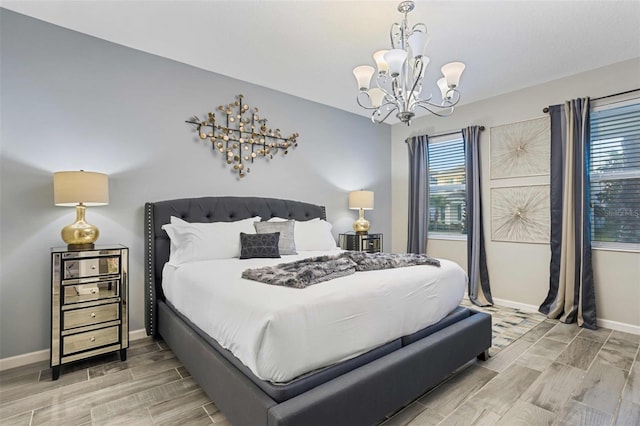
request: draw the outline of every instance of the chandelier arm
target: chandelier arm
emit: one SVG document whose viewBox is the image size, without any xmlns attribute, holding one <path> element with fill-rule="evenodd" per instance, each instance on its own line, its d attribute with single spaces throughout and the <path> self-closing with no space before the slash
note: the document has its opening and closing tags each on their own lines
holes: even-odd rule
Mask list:
<svg viewBox="0 0 640 426">
<path fill-rule="evenodd" d="M 451 91 L 453 94 L 450 99 L 453 99 L 455 94 L 456 100 L 453 102 L 449 100 L 448 102 L 448 106 L 453 106 L 457 105 L 460 100 L 460 92 L 455 88 L 451 88 L 446 92 L 447 96 Z"/>
<path fill-rule="evenodd" d="M 417 102 L 426 102 L 430 103 L 431 99 L 432 99 L 433 95 L 431 92 L 428 97 L 423 99 L 421 99 Z"/>
<path fill-rule="evenodd" d="M 409 93 L 408 98 L 410 104 L 411 102 L 411 98 L 414 93 L 416 86 L 417 88 L 418 83 L 421 79 L 421 75 L 424 67 L 424 63 L 420 57 L 419 61 L 420 65 L 420 69 L 417 75 L 418 75 L 414 82 L 410 92 Z M 415 104 L 415 101 L 414 103 L 411 104 Z"/>
<path fill-rule="evenodd" d="M 389 36 L 390 34 L 390 40 L 392 48 L 393 49 L 397 49 L 394 37 L 394 27 L 398 27 L 398 31 L 401 27 L 402 26 L 398 23 L 396 22 L 391 25 Z"/>
<path fill-rule="evenodd" d="M 418 23 L 414 25 L 411 30 L 412 34 L 418 27 L 423 27 L 424 29 L 425 34 L 428 34 L 428 30 L 426 24 L 422 23 Z"/>
<path fill-rule="evenodd" d="M 434 109 L 430 108 L 431 107 L 442 108 L 446 108 L 441 106 L 429 103 L 423 104 L 424 103 L 419 103 L 414 106 L 424 109 L 433 114 L 439 117 L 447 117 L 451 115 L 454 111 L 454 107 L 453 106 L 445 107 L 449 109 L 447 110 L 449 111 L 438 111 Z"/>
<path fill-rule="evenodd" d="M 399 77 L 396 77 L 392 78 L 392 97 L 395 102 L 398 106 L 399 109 L 403 109 L 399 106 L 405 104 L 405 99 L 403 91 L 401 86 L 398 82 Z"/>
<path fill-rule="evenodd" d="M 379 73 L 376 77 L 376 83 L 377 87 L 383 91 L 385 95 L 391 98 L 394 98 L 394 94 L 389 92 L 383 85 L 387 81 L 389 77 L 388 74 L 383 73 Z M 384 81 L 382 85 L 380 82 L 381 77 Z"/>
<path fill-rule="evenodd" d="M 393 112 L 397 110 L 397 107 L 393 106 L 395 107 L 389 111 L 382 119 L 378 120 L 375 119 L 375 111 L 372 115 L 371 118 L 373 123 L 375 124 L 379 124 L 384 122 Z"/>
<path fill-rule="evenodd" d="M 381 77 L 386 81 L 389 76 L 386 74 L 381 74 L 381 73 L 377 75 L 376 82 L 377 86 L 384 94 L 384 98 L 385 103 L 380 106 L 379 108 L 389 105 L 394 105 L 394 108 L 399 109 L 399 103 L 398 98 L 396 92 L 389 92 L 379 81 Z M 394 87 L 394 82 L 393 84 L 394 79 L 392 79 L 392 90 Z M 365 108 L 366 109 L 372 109 L 370 108 Z"/>
<path fill-rule="evenodd" d="M 356 97 L 356 101 L 362 108 L 370 110 L 375 110 L 379 108 L 372 106 L 368 107 L 368 106 L 362 104 L 362 102 L 360 102 L 360 95 L 364 93 L 369 99 L 369 102 L 371 102 L 371 96 L 369 96 L 369 94 L 363 90 L 361 90 Z"/>
<path fill-rule="evenodd" d="M 438 104 L 431 102 L 428 100 L 421 100 L 414 103 L 415 106 L 421 105 L 422 106 L 426 105 L 430 107 L 442 109 L 449 108 L 455 105 L 446 105 Z"/>
</svg>

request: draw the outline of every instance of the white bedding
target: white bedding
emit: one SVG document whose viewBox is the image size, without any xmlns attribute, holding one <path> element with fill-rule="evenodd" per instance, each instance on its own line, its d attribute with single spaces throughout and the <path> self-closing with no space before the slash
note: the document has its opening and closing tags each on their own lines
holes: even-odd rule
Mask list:
<svg viewBox="0 0 640 426">
<path fill-rule="evenodd" d="M 456 263 L 441 259 L 441 267 L 419 266 L 358 273 L 301 289 L 280 287 L 240 278 L 245 269 L 283 263 L 317 255 L 338 253 L 326 252 L 306 252 L 278 259 L 222 259 L 194 262 L 177 266 L 165 265 L 163 273 L 163 289 L 166 297 L 175 308 L 237 357 L 259 378 L 277 383 L 287 382 L 307 372 L 351 358 L 397 338 L 417 331 L 440 320 L 460 303 L 466 287 L 466 274 Z"/>
</svg>

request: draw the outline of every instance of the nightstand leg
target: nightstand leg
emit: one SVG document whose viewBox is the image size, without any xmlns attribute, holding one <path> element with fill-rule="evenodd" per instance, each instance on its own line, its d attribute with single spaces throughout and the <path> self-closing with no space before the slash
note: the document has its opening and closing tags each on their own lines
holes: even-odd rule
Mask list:
<svg viewBox="0 0 640 426">
<path fill-rule="evenodd" d="M 52 380 L 58 380 L 58 379 L 60 375 L 60 369 L 61 367 L 59 365 L 57 366 L 52 367 Z"/>
<path fill-rule="evenodd" d="M 127 351 L 126 349 L 122 349 L 118 352 L 120 352 L 120 360 L 122 361 L 126 361 L 127 357 L 126 351 Z"/>
</svg>

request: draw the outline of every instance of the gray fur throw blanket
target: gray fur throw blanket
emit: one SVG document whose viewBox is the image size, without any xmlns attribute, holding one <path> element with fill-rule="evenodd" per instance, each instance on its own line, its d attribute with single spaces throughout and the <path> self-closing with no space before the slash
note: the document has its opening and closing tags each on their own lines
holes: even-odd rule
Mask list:
<svg viewBox="0 0 640 426">
<path fill-rule="evenodd" d="M 441 266 L 439 260 L 426 255 L 416 254 L 367 253 L 351 251 L 332 256 L 326 255 L 271 266 L 244 270 L 242 278 L 269 284 L 301 289 L 317 283 L 352 274 L 358 271 L 367 271 L 405 267 L 419 265 Z"/>
</svg>

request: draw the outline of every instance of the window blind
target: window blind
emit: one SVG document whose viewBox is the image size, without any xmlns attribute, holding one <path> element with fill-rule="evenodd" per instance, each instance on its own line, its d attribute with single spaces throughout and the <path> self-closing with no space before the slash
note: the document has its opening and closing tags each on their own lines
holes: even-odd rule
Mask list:
<svg viewBox="0 0 640 426">
<path fill-rule="evenodd" d="M 466 183 L 464 142 L 460 132 L 450 136 L 430 139 L 428 147 L 429 189 L 429 232 L 457 235 L 466 234 Z"/>
<path fill-rule="evenodd" d="M 640 244 L 640 100 L 636 99 L 631 103 L 621 106 L 602 107 L 592 110 L 591 115 L 590 181 L 591 185 L 590 200 L 591 204 L 592 242 Z"/>
</svg>

